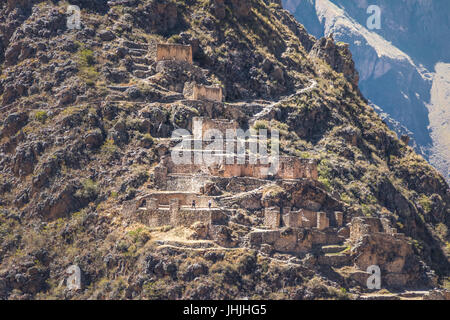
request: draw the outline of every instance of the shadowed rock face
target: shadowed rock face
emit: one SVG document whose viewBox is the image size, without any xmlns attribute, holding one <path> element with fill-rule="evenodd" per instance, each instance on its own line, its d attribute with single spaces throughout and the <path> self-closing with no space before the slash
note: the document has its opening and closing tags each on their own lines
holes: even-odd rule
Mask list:
<svg viewBox="0 0 450 320">
<path fill-rule="evenodd" d="M 284 0 L 284 7 L 291 11 L 310 33 L 317 37 L 332 34 L 336 40 L 348 43 L 360 76 L 360 88 L 365 97 L 378 107 L 380 112 L 387 122 L 399 135 L 406 134 L 412 136 L 411 145 L 434 164 L 447 177 L 448 167 L 443 168 L 442 162 L 433 161 L 439 156 L 436 149 L 438 142 L 431 132 L 438 129 L 434 123 L 430 123 L 428 107 L 435 63 L 450 61 L 449 42 L 443 40 L 450 31 L 447 15 L 450 9 L 450 3 L 443 1 L 378 1 L 377 5 L 381 7 L 381 30 L 368 30 L 366 23 L 369 16 L 366 11 L 370 3 L 365 0 L 352 1 L 332 0 Z"/>
</svg>

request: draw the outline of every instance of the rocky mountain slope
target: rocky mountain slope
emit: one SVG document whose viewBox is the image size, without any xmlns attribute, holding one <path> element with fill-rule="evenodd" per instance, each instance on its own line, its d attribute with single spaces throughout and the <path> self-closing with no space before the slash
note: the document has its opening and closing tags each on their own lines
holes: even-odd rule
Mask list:
<svg viewBox="0 0 450 320">
<path fill-rule="evenodd" d="M 434 132 L 442 129 L 439 125 L 430 122 L 430 107 L 431 91 L 436 63 L 450 61 L 448 41 L 443 41 L 450 30 L 447 13 L 450 9 L 450 4 L 445 1 L 379 1 L 372 3 L 365 1 L 315 0 L 287 0 L 283 3 L 314 36 L 319 37 L 333 33 L 336 40 L 349 43 L 360 77 L 360 88 L 364 95 L 374 104 L 380 108 L 391 128 L 400 134 L 407 134 L 411 136 L 416 150 L 427 158 L 448 179 L 448 167 L 440 159 L 445 151 L 445 145 L 435 138 Z M 381 8 L 381 29 L 369 30 L 367 26 L 367 8 L 374 3 Z M 434 109 L 445 110 L 448 104 L 434 105 Z"/>
<path fill-rule="evenodd" d="M 358 76 L 348 46 L 329 38 L 315 39 L 276 1 L 195 0 L 183 1 L 137 0 L 103 1 L 70 1 L 82 8 L 80 30 L 67 29 L 67 4 L 50 1 L 10 0 L 0 6 L 0 299 L 206 299 L 263 298 L 272 299 L 363 298 L 368 291 L 365 286 L 366 264 L 379 263 L 387 274 L 385 291 L 430 290 L 445 286 L 449 273 L 450 191 L 443 177 L 409 146 L 406 138 L 399 140 L 364 99 L 357 86 Z M 160 173 L 168 169 L 165 161 L 173 129 L 192 129 L 194 116 L 240 124 L 246 130 L 249 126 L 280 130 L 280 154 L 318 164 L 317 173 L 298 180 L 208 176 L 202 185 L 202 175 L 172 175 L 160 180 Z M 143 197 L 159 195 L 163 199 L 175 193 L 198 194 L 213 199 L 223 214 L 217 226 L 203 224 L 154 226 L 138 216 Z M 330 217 L 330 228 L 267 228 L 266 215 L 270 207 L 288 208 Z M 191 45 L 195 63 L 156 60 L 158 42 Z M 184 95 L 192 83 L 222 86 L 226 103 L 187 99 Z M 67 269 L 74 264 L 82 270 L 81 290 L 67 290 Z M 263 237 L 280 237 L 275 243 Z M 373 227 L 386 232 L 369 232 Z M 175 208 L 161 208 L 161 213 Z"/>
</svg>

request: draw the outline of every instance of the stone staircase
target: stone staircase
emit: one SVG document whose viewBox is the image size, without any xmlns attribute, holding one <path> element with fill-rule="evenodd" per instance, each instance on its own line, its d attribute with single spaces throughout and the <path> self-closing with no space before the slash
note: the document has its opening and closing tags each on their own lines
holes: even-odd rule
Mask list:
<svg viewBox="0 0 450 320">
<path fill-rule="evenodd" d="M 346 266 L 350 266 L 352 263 L 351 257 L 348 252 L 348 246 L 343 244 L 341 245 L 326 245 L 321 247 L 319 253 L 318 260 L 319 264 L 328 265 L 332 267 L 339 268 Z"/>
<path fill-rule="evenodd" d="M 344 251 L 348 248 L 346 245 L 326 245 L 328 246 L 323 246 L 321 247 L 321 251 L 325 254 L 336 254 L 340 253 Z"/>
<path fill-rule="evenodd" d="M 145 43 L 140 43 L 128 41 L 124 41 L 122 44 L 128 49 L 128 55 L 131 59 L 133 63 L 131 67 L 133 75 L 138 78 L 143 79 L 150 77 L 153 73 L 151 66 L 153 62 L 151 59 L 147 58 L 149 51 L 149 45 Z"/>
</svg>

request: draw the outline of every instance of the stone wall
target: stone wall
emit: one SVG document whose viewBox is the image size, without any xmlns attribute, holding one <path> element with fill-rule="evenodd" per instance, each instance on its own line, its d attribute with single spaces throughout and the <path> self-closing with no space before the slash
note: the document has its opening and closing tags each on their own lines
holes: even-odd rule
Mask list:
<svg viewBox="0 0 450 320">
<path fill-rule="evenodd" d="M 211 176 L 207 175 L 193 175 L 190 173 L 185 175 L 181 175 L 173 174 L 167 175 L 165 182 L 165 190 L 182 191 L 197 193 L 205 193 L 201 190 L 203 190 L 204 186 L 211 183 Z"/>
<path fill-rule="evenodd" d="M 275 170 L 274 177 L 278 179 L 300 179 L 304 178 L 308 179 L 317 180 L 318 178 L 317 163 L 312 160 L 296 158 L 297 157 L 280 157 L 278 170 Z M 225 177 L 242 177 L 244 176 L 262 179 L 267 179 L 269 176 L 271 165 L 259 163 L 253 164 L 249 163 L 248 159 L 246 159 L 246 164 L 240 164 L 236 163 L 230 164 L 223 164 L 217 168 L 215 174 Z M 273 169 L 276 168 L 275 164 Z"/>
<path fill-rule="evenodd" d="M 380 267 L 381 271 L 381 283 L 383 287 L 404 288 L 411 284 L 424 283 L 421 285 L 426 285 L 433 281 L 429 274 L 424 270 L 422 264 L 415 255 L 412 245 L 408 242 L 406 238 L 399 234 L 375 233 L 363 236 L 352 250 L 355 266 L 362 270 L 366 270 L 369 266 L 376 265 Z"/>
<path fill-rule="evenodd" d="M 329 218 L 328 218 L 326 213 L 324 212 L 317 212 L 317 228 L 320 230 L 324 230 L 329 228 L 330 224 Z"/>
<path fill-rule="evenodd" d="M 211 101 L 222 102 L 223 100 L 223 92 L 221 87 L 217 86 L 207 86 L 194 84 L 193 88 L 192 97 L 190 97 L 194 100 L 206 100 Z"/>
<path fill-rule="evenodd" d="M 213 130 L 218 130 L 223 134 L 224 140 L 226 135 L 227 130 L 231 130 L 235 131 L 239 128 L 239 124 L 238 122 L 234 120 L 220 119 L 214 119 L 203 117 L 194 117 L 193 120 L 194 126 L 198 125 L 197 126 L 201 125 L 203 136 L 207 130 L 215 129 Z"/>
<path fill-rule="evenodd" d="M 163 202 L 169 202 L 168 205 L 159 204 L 155 198 L 142 197 L 142 198 L 129 203 L 131 209 L 124 211 L 132 218 L 150 227 L 159 227 L 168 225 L 189 227 L 196 222 L 201 222 L 210 225 L 225 224 L 228 218 L 226 211 L 218 208 L 209 209 L 206 202 L 202 207 L 197 206 L 196 210 L 188 206 L 183 206 L 182 201 L 176 198 L 168 199 Z"/>
<path fill-rule="evenodd" d="M 265 208 L 264 211 L 264 218 L 265 226 L 266 226 L 272 229 L 278 229 L 280 226 L 281 221 L 280 220 L 280 209 L 275 207 L 271 207 L 273 208 Z"/>
<path fill-rule="evenodd" d="M 193 64 L 193 58 L 192 47 L 191 45 L 169 44 L 157 44 L 157 61 L 172 60 L 184 62 L 191 64 Z"/>
<path fill-rule="evenodd" d="M 320 230 L 324 230 L 333 227 L 338 228 L 343 226 L 343 212 L 334 212 L 334 219 L 330 219 L 331 215 L 330 216 L 325 212 L 317 212 L 305 209 L 301 209 L 297 211 L 292 211 L 290 207 L 284 207 L 280 216 L 280 208 L 275 207 L 265 208 L 265 225 L 273 229 L 276 229 L 280 227 L 303 228 L 316 228 Z M 277 212 L 279 216 L 278 220 L 275 219 L 275 215 Z"/>
<path fill-rule="evenodd" d="M 385 219 L 362 217 L 356 217 L 352 219 L 350 226 L 350 242 L 357 242 L 361 238 L 366 235 L 377 233 L 383 233 L 392 235 L 397 234 L 396 230 L 390 226 L 389 220 Z"/>
<path fill-rule="evenodd" d="M 213 206 L 217 206 L 211 197 L 204 196 L 198 193 L 178 191 L 163 191 L 161 192 L 152 192 L 141 198 L 141 204 L 143 200 L 147 203 L 146 207 L 150 207 L 151 203 L 155 203 L 156 207 L 163 206 L 169 206 L 172 200 L 178 200 L 181 206 L 191 206 L 194 199 L 197 207 L 208 207 L 209 200 L 213 201 Z"/>
<path fill-rule="evenodd" d="M 195 164 L 195 157 L 194 153 L 199 153 L 203 159 L 204 154 L 203 150 L 190 150 L 191 154 L 190 163 L 184 164 L 174 164 L 170 156 L 164 157 L 160 166 L 167 168 L 167 174 L 193 174 L 200 173 L 209 174 L 213 176 L 229 178 L 236 177 L 251 177 L 261 179 L 267 179 L 269 176 L 271 165 L 262 163 L 258 161 L 255 163 L 251 163 L 247 155 L 244 163 L 237 163 L 237 157 L 228 155 L 222 154 L 222 163 L 216 163 L 209 166 L 205 163 L 199 164 Z M 314 160 L 302 159 L 294 157 L 280 157 L 280 166 L 273 176 L 277 179 L 307 179 L 318 180 L 317 164 Z M 226 163 L 225 156 L 234 158 L 233 164 Z M 231 122 L 224 122 L 223 126 L 230 126 L 235 125 Z M 213 123 L 207 123 L 203 125 L 207 127 Z M 157 172 L 162 172 L 162 169 Z"/>
<path fill-rule="evenodd" d="M 273 250 L 285 253 L 305 253 L 311 250 L 314 246 L 321 245 L 332 245 L 341 243 L 342 239 L 334 232 L 325 232 L 314 229 L 290 228 L 276 230 L 258 231 L 251 232 L 249 235 L 250 241 L 250 246 L 254 248 L 259 248 L 262 244 L 271 246 Z"/>
</svg>

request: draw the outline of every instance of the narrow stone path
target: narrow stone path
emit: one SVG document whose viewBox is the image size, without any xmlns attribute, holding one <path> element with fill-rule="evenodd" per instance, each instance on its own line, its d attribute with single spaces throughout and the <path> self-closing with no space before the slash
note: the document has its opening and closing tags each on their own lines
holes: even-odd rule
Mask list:
<svg viewBox="0 0 450 320">
<path fill-rule="evenodd" d="M 311 79 L 310 81 L 311 85 L 308 87 L 297 90 L 295 93 L 284 98 L 267 106 L 260 112 L 252 117 L 249 121 L 249 125 L 251 126 L 257 121 L 266 116 L 276 107 L 282 103 L 296 96 L 298 96 L 304 93 L 309 92 L 316 88 L 318 84 L 316 80 Z"/>
</svg>

